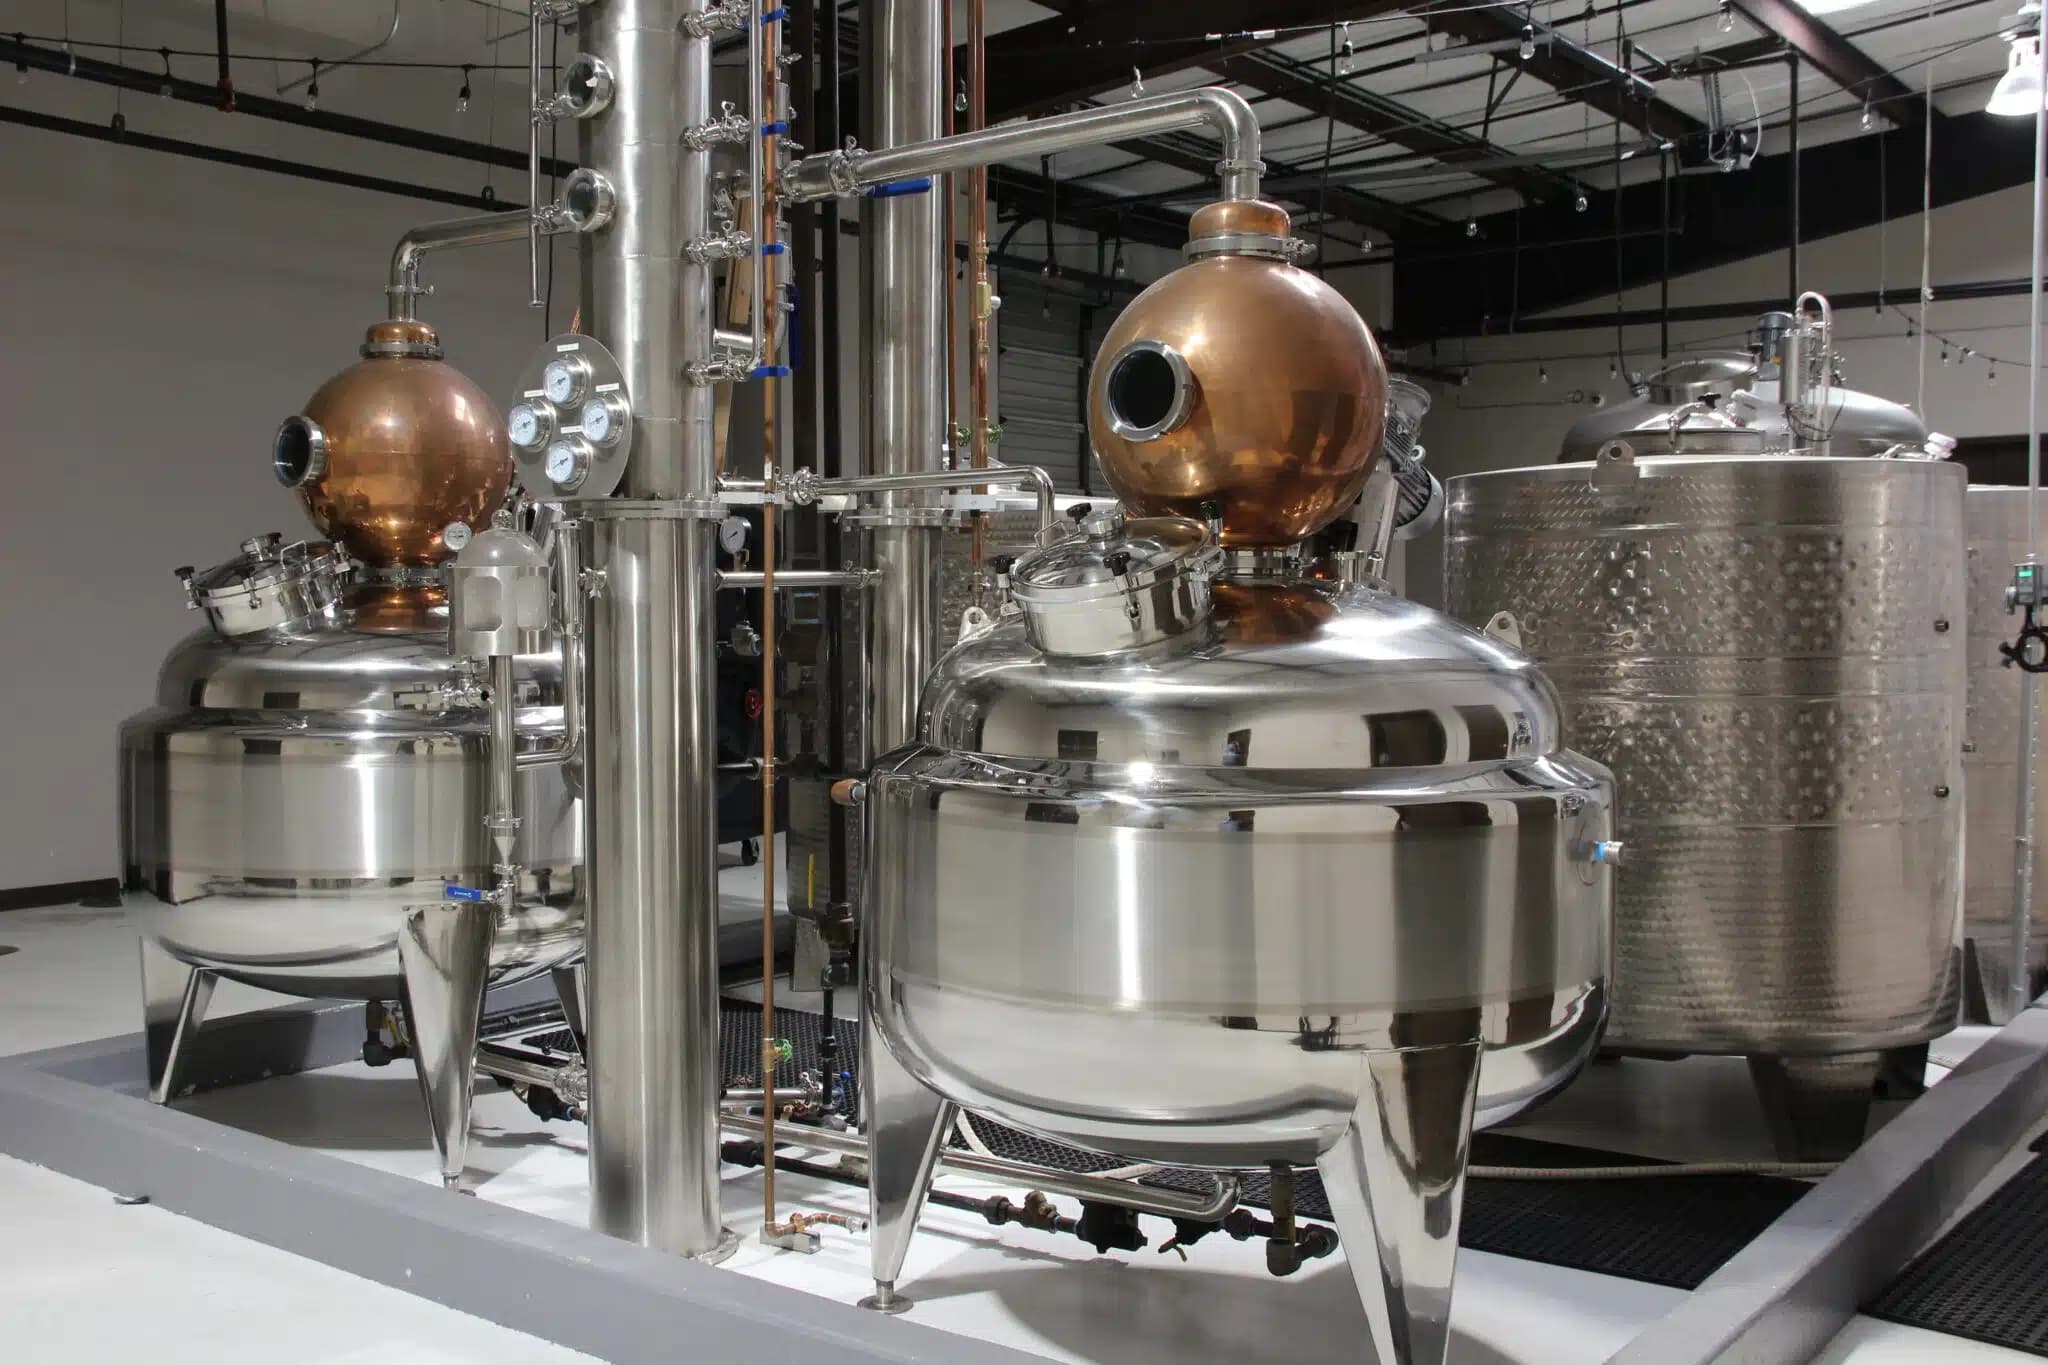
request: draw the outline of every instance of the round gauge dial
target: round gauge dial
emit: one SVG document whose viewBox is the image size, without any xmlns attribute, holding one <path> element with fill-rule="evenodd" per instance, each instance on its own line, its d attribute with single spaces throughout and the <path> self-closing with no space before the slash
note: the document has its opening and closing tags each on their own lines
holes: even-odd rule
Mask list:
<svg viewBox="0 0 2048 1365">
<path fill-rule="evenodd" d="M 559 488 L 566 490 L 575 488 L 581 483 L 590 465 L 588 447 L 570 438 L 554 442 L 548 448 L 545 455 L 543 471 L 548 479 Z"/>
<path fill-rule="evenodd" d="M 445 546 L 452 551 L 460 552 L 472 539 L 472 528 L 464 522 L 456 521 L 448 524 L 442 531 L 442 539 Z"/>
<path fill-rule="evenodd" d="M 542 386 L 547 398 L 558 406 L 566 405 L 582 397 L 591 373 L 590 364 L 584 357 L 572 353 L 558 356 L 545 366 L 542 373 Z"/>
<path fill-rule="evenodd" d="M 616 394 L 605 394 L 587 401 L 580 411 L 580 424 L 583 435 L 597 445 L 612 445 L 623 437 L 631 415 L 625 404 Z"/>
<path fill-rule="evenodd" d="M 745 548 L 750 532 L 750 524 L 742 517 L 733 515 L 722 518 L 718 531 L 719 543 L 724 552 L 730 555 L 737 555 Z"/>
<path fill-rule="evenodd" d="M 545 443 L 553 428 L 551 417 L 534 404 L 522 402 L 511 409 L 507 423 L 508 436 L 513 446 L 524 449 L 536 449 Z"/>
</svg>

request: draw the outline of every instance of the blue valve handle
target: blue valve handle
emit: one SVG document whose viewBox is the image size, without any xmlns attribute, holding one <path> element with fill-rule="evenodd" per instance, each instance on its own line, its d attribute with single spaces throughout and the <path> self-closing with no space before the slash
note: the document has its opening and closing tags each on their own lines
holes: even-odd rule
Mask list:
<svg viewBox="0 0 2048 1365">
<path fill-rule="evenodd" d="M 490 893 L 478 888 L 452 884 L 444 886 L 445 899 L 476 902 L 492 899 Z"/>
</svg>

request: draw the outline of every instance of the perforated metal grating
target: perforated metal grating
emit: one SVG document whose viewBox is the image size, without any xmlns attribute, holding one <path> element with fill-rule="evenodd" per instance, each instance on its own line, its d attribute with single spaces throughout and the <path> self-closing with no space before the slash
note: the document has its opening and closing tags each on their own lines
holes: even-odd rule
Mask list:
<svg viewBox="0 0 2048 1365">
<path fill-rule="evenodd" d="M 1871 1316 L 2048 1357 L 2048 1156 L 2037 1157 L 1915 1261 L 1865 1309 Z"/>
</svg>

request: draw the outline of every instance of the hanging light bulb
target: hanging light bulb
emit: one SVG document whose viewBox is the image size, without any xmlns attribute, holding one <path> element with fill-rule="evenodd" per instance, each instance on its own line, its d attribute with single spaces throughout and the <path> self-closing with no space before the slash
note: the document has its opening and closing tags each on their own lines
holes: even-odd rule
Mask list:
<svg viewBox="0 0 2048 1365">
<path fill-rule="evenodd" d="M 1583 213 L 1589 209 L 1589 199 L 1582 189 L 1575 195 L 1574 206 L 1576 212 Z"/>
<path fill-rule="evenodd" d="M 1718 31 L 1722 33 L 1731 33 L 1734 28 L 1734 14 L 1731 0 L 1721 0 L 1717 24 Z"/>
<path fill-rule="evenodd" d="M 1469 238 L 1476 238 L 1479 234 L 1479 227 L 1476 218 L 1468 220 L 1465 226 L 1465 235 Z"/>
<path fill-rule="evenodd" d="M 1543 366 L 1539 366 L 1538 377 L 1539 384 L 1546 384 L 1550 381 L 1547 367 Z"/>
<path fill-rule="evenodd" d="M 472 96 L 472 89 L 470 75 L 473 66 L 465 63 L 462 67 L 463 79 L 457 95 L 456 110 L 458 114 L 466 113 L 469 108 Z"/>
<path fill-rule="evenodd" d="M 169 48 L 159 49 L 164 68 L 162 77 L 158 92 L 160 98 L 169 99 L 173 91 Z"/>
<path fill-rule="evenodd" d="M 1995 364 L 1987 366 L 1987 384 L 1991 384 L 1995 385 Z"/>
<path fill-rule="evenodd" d="M 966 112 L 968 105 L 968 98 L 965 83 L 961 82 L 956 89 L 953 105 L 955 112 Z"/>
<path fill-rule="evenodd" d="M 1618 360 L 1610 362 L 1609 373 L 1610 379 L 1617 379 L 1619 376 L 1619 369 Z"/>
<path fill-rule="evenodd" d="M 1521 60 L 1528 61 L 1534 57 L 1536 50 L 1535 32 L 1533 25 L 1525 24 L 1522 31 L 1518 52 Z"/>
<path fill-rule="evenodd" d="M 2034 116 L 2041 107 L 2043 99 L 2043 57 L 2041 26 L 2041 6 L 2037 0 L 2029 0 L 2020 9 L 2012 27 L 2005 32 L 2010 44 L 2007 70 L 1999 79 L 1986 105 L 1987 112 L 2000 116 Z"/>
<path fill-rule="evenodd" d="M 1350 76 L 1354 70 L 1355 47 L 1351 38 L 1349 20 L 1341 24 L 1341 55 L 1337 68 L 1337 74 L 1340 78 Z"/>
<path fill-rule="evenodd" d="M 1941 364 L 1947 365 L 1950 359 L 1948 347 L 1945 341 L 1941 345 L 1939 358 Z"/>
<path fill-rule="evenodd" d="M 1876 125 L 1876 118 L 1872 104 L 1867 98 L 1862 110 L 1860 122 L 1861 131 L 1872 131 Z"/>
<path fill-rule="evenodd" d="M 311 63 L 313 76 L 305 91 L 304 108 L 308 111 L 316 111 L 319 94 L 318 72 L 320 63 L 315 59 Z"/>
</svg>

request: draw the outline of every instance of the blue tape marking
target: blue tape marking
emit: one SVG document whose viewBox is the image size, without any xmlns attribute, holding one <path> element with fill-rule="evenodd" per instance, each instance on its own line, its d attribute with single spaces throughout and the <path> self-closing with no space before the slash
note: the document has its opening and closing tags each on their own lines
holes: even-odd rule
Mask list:
<svg viewBox="0 0 2048 1365">
<path fill-rule="evenodd" d="M 863 191 L 863 197 L 882 198 L 903 196 L 929 192 L 933 186 L 933 180 L 928 177 L 884 183 L 869 187 Z"/>
</svg>

